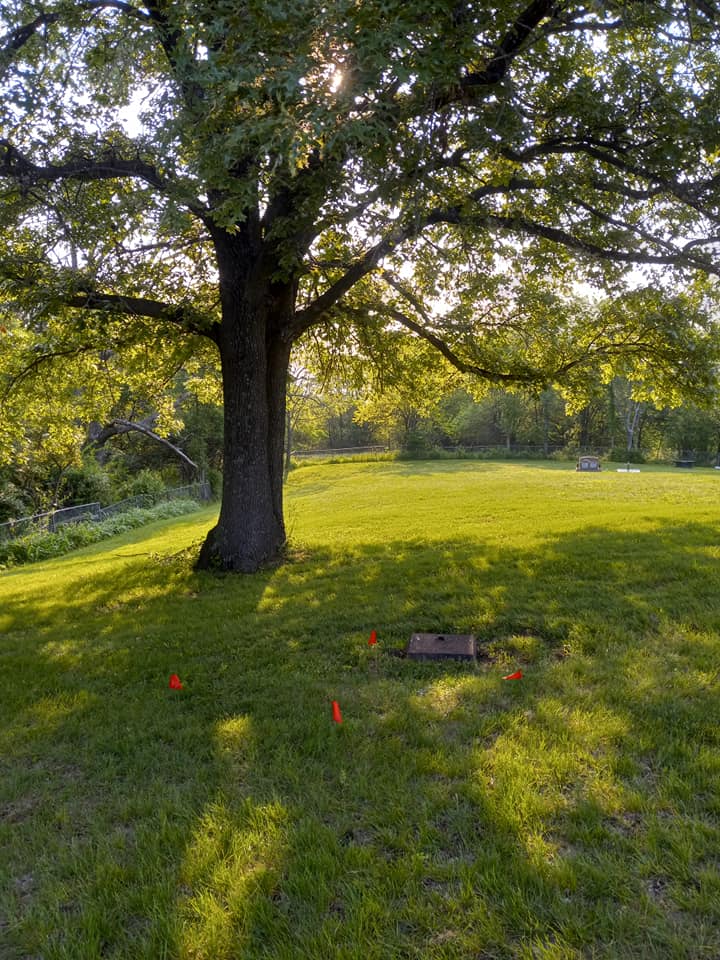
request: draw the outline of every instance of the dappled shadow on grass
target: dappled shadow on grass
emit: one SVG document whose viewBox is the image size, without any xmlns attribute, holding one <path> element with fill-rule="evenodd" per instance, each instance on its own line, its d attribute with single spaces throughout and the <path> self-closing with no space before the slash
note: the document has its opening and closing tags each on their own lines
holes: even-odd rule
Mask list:
<svg viewBox="0 0 720 960">
<path fill-rule="evenodd" d="M 8 853 L 0 929 L 24 952 L 50 957 L 189 957 L 238 960 L 260 957 L 483 957 L 558 956 L 699 957 L 718 947 L 719 915 L 708 894 L 717 800 L 709 785 L 716 774 L 720 696 L 709 659 L 718 655 L 716 527 L 688 524 L 628 533 L 598 529 L 549 539 L 531 552 L 467 541 L 372 544 L 339 553 L 322 551 L 273 571 L 239 579 L 195 574 L 186 559 L 125 558 L 121 575 L 73 576 L 60 593 L 27 595 L 3 603 L 2 667 L 10 695 L 3 704 L 0 840 Z M 477 633 L 487 656 L 479 665 L 414 663 L 389 656 L 415 629 Z M 330 722 L 330 700 L 341 701 L 343 726 Z M 169 691 L 169 673 L 179 672 L 186 689 Z M 519 666 L 526 676 L 519 684 L 500 679 Z M 366 645 L 373 627 L 381 640 L 377 656 Z"/>
</svg>

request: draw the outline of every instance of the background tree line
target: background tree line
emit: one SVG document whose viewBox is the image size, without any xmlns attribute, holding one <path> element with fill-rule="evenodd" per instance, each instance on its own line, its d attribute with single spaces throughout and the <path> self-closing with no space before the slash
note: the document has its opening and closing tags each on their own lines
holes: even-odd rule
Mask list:
<svg viewBox="0 0 720 960">
<path fill-rule="evenodd" d="M 358 358 L 335 369 L 327 356 L 313 369 L 312 351 L 306 351 L 290 377 L 286 431 L 287 466 L 293 466 L 295 452 L 329 451 L 380 445 L 405 457 L 432 457 L 450 453 L 527 458 L 571 458 L 581 452 L 598 452 L 614 460 L 639 462 L 691 454 L 699 463 L 715 464 L 720 456 L 720 404 L 700 406 L 688 400 L 670 407 L 653 398 L 651 389 L 619 375 L 572 397 L 555 388 L 531 390 L 491 388 L 445 367 L 422 350 L 393 371 L 388 362 L 375 367 Z M 4 427 L 11 434 L 0 469 L 0 522 L 42 510 L 99 500 L 103 504 L 199 479 L 209 479 L 216 494 L 221 490 L 223 459 L 223 416 L 216 371 L 191 360 L 157 381 L 144 377 L 138 367 L 114 359 L 114 400 L 101 421 L 91 402 L 94 392 L 50 367 L 42 397 L 36 386 L 13 411 L 6 402 Z M 111 424 L 139 425 L 140 429 L 123 429 Z"/>
<path fill-rule="evenodd" d="M 673 408 L 633 399 L 631 383 L 618 376 L 601 393 L 579 406 L 569 403 L 557 389 L 550 388 L 538 393 L 492 389 L 479 399 L 462 386 L 442 393 L 431 405 L 415 404 L 391 392 L 371 398 L 347 395 L 336 396 L 333 402 L 314 403 L 308 396 L 304 410 L 298 411 L 293 437 L 295 449 L 302 452 L 382 445 L 408 456 L 424 457 L 450 450 L 469 453 L 481 448 L 495 456 L 539 457 L 572 457 L 581 452 L 598 452 L 613 460 L 639 462 L 691 455 L 699 464 L 715 464 L 720 454 L 720 410 L 687 402 Z"/>
</svg>

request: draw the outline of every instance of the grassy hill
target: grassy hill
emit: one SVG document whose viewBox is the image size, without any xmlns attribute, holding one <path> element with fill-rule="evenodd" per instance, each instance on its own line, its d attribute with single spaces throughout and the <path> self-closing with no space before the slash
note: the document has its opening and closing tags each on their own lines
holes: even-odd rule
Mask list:
<svg viewBox="0 0 720 960">
<path fill-rule="evenodd" d="M 56 560 L 0 574 L 0 958 L 243 960 L 571 958 L 716 958 L 720 953 L 720 687 L 719 472 L 648 469 L 639 474 L 577 475 L 565 465 L 442 463 L 356 463 L 305 467 L 292 473 L 287 491 L 291 562 L 250 578 L 214 577 L 191 571 L 192 550 L 214 519 L 211 511 L 161 523 Z M 484 652 L 477 665 L 409 662 L 390 655 L 416 630 L 476 633 Z M 343 724 L 332 723 L 330 701 L 341 704 Z M 371 629 L 378 631 L 377 655 L 366 643 Z M 170 673 L 179 674 L 183 690 L 168 689 Z M 520 682 L 501 679 L 520 668 Z"/>
</svg>

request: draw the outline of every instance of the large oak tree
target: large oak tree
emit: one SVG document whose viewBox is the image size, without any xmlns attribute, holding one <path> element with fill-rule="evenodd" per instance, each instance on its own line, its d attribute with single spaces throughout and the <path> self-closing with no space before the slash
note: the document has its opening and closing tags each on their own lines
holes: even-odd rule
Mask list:
<svg viewBox="0 0 720 960">
<path fill-rule="evenodd" d="M 551 383 L 623 357 L 690 381 L 708 370 L 702 294 L 675 295 L 656 273 L 649 290 L 623 291 L 623 275 L 632 264 L 713 275 L 718 234 L 719 87 L 713 3 L 586 2 L 582 0 L 413 0 L 4 0 L 0 17 L 0 173 L 1 197 L 0 276 L 7 300 L 37 334 L 41 356 L 71 355 L 101 347 L 110 330 L 114 343 L 153 344 L 164 338 L 204 338 L 216 345 L 222 370 L 225 425 L 224 488 L 220 518 L 201 551 L 200 564 L 249 572 L 280 556 L 285 542 L 282 490 L 286 384 L 292 344 L 310 333 L 323 348 L 370 352 L 391 348 L 398 333 L 426 339 L 460 370 L 501 383 Z M 614 306 L 568 317 L 564 297 L 579 279 L 614 291 Z M 50 343 L 48 316 L 63 334 Z"/>
</svg>

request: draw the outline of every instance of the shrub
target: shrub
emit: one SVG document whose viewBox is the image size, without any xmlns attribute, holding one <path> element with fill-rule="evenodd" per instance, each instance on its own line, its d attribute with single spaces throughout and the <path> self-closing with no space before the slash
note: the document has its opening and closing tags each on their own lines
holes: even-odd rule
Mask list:
<svg viewBox="0 0 720 960">
<path fill-rule="evenodd" d="M 405 438 L 400 454 L 400 459 L 427 459 L 431 454 L 431 447 L 428 442 L 426 437 L 418 431 L 410 431 Z"/>
<path fill-rule="evenodd" d="M 0 523 L 8 521 L 22 516 L 28 512 L 29 508 L 20 490 L 12 482 L 0 482 Z"/>
<path fill-rule="evenodd" d="M 569 444 L 560 450 L 554 452 L 550 455 L 550 459 L 555 461 L 564 462 L 576 460 L 580 454 L 580 449 L 577 445 Z"/>
<path fill-rule="evenodd" d="M 608 455 L 608 459 L 614 462 L 643 464 L 647 461 L 640 450 L 628 450 L 623 448 L 613 447 Z"/>
<path fill-rule="evenodd" d="M 212 468 L 210 468 L 206 471 L 207 479 L 210 485 L 212 497 L 216 499 L 222 497 L 223 477 L 222 471 Z"/>
<path fill-rule="evenodd" d="M 166 487 L 161 475 L 157 472 L 146 468 L 141 470 L 130 480 L 123 487 L 123 497 L 127 498 L 140 495 L 146 495 L 150 496 L 154 499 L 161 497 L 165 492 Z"/>
<path fill-rule="evenodd" d="M 77 504 L 95 502 L 99 502 L 104 505 L 112 502 L 115 496 L 115 491 L 112 479 L 95 461 L 89 461 L 79 467 L 71 467 L 64 473 L 63 498 L 64 503 Z"/>
</svg>

